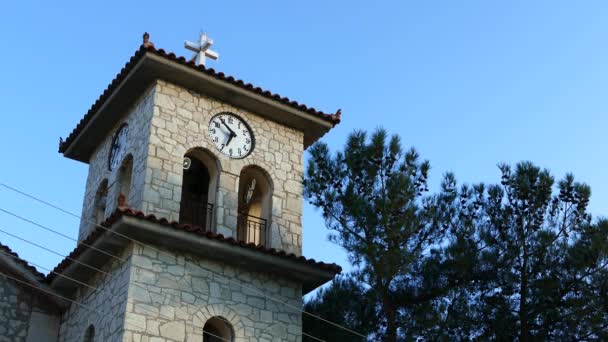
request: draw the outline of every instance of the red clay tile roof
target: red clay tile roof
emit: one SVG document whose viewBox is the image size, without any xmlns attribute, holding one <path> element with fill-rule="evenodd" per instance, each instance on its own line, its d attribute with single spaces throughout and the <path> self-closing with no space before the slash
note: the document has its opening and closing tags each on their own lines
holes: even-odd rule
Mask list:
<svg viewBox="0 0 608 342">
<path fill-rule="evenodd" d="M 149 52 L 188 67 L 215 78 L 247 90 L 253 93 L 260 95 L 296 109 L 303 111 L 318 117 L 330 123 L 334 126 L 341 121 L 341 111 L 339 110 L 334 114 L 328 114 L 306 105 L 255 86 L 250 83 L 246 83 L 242 80 L 226 75 L 222 72 L 217 72 L 212 68 L 208 68 L 202 65 L 196 65 L 193 61 L 189 61 L 184 57 L 178 57 L 174 53 L 166 51 L 162 49 L 157 49 L 152 45 L 143 45 L 143 44 L 130 59 L 112 81 L 65 140 L 60 139 L 59 148 L 59 152 L 63 153 L 102 106 L 105 102 L 117 88 L 141 58 L 148 52 Z"/>
<path fill-rule="evenodd" d="M 334 263 L 329 264 L 300 256 L 280 250 L 269 248 L 251 243 L 240 242 L 231 237 L 227 238 L 222 235 L 207 231 L 200 227 L 187 224 L 180 224 L 174 221 L 170 221 L 165 218 L 158 218 L 154 215 L 147 215 L 140 211 L 128 208 L 119 208 L 101 225 L 105 227 L 109 227 L 123 216 L 133 217 L 162 225 L 168 228 L 180 230 L 232 245 L 236 248 L 247 248 L 262 253 L 310 265 L 329 272 L 339 273 L 343 270 L 340 266 Z M 98 227 L 63 260 L 55 268 L 46 278 L 46 282 L 51 282 L 57 273 L 62 273 L 73 261 L 70 259 L 77 259 L 80 254 L 89 248 L 85 245 L 92 245 L 99 236 L 106 230 Z"/>
<path fill-rule="evenodd" d="M 40 280 L 44 279 L 45 275 L 44 274 L 39 272 L 35 267 L 30 265 L 27 261 L 19 257 L 19 255 L 11 250 L 9 247 L 0 243 L 0 250 L 5 253 L 9 254 L 12 256 L 16 263 L 20 264 L 24 269 L 28 271 Z"/>
</svg>

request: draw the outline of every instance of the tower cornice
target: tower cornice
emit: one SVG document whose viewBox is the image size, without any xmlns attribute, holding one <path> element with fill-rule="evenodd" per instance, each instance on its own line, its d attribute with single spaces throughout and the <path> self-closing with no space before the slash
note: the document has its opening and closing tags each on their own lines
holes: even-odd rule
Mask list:
<svg viewBox="0 0 608 342">
<path fill-rule="evenodd" d="M 339 265 L 321 262 L 279 250 L 249 243 L 244 243 L 222 235 L 206 231 L 198 227 L 171 222 L 164 218 L 160 218 L 127 208 L 118 210 L 102 224 L 105 228 L 98 227 L 44 279 L 54 288 L 67 294 L 79 286 L 58 274 L 85 281 L 96 272 L 82 264 L 100 267 L 107 262 L 111 256 L 134 241 L 151 245 L 155 248 L 183 252 L 241 267 L 255 271 L 274 274 L 302 283 L 303 294 L 310 292 L 335 277 L 342 269 Z M 110 252 L 103 254 L 100 250 Z"/>
<path fill-rule="evenodd" d="M 305 148 L 311 145 L 340 122 L 340 110 L 333 114 L 328 114 L 290 99 L 260 88 L 233 77 L 187 60 L 187 59 L 148 44 L 140 47 L 92 106 L 65 140 L 61 139 L 59 146 L 59 152 L 72 159 L 87 162 L 98 143 L 126 113 L 128 108 L 158 79 L 179 85 L 206 96 L 218 99 L 303 132 Z"/>
</svg>

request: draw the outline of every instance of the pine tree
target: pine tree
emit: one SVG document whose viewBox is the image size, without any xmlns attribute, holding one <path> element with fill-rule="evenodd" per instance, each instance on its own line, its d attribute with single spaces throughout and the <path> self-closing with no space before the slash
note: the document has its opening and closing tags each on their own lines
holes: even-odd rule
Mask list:
<svg viewBox="0 0 608 342">
<path fill-rule="evenodd" d="M 591 192 L 589 186 L 575 181 L 571 174 L 556 183 L 550 173 L 528 162 L 519 163 L 513 168 L 500 164 L 501 182 L 496 185 L 458 186 L 455 177 L 449 173 L 444 176 L 439 191 L 431 196 L 427 192 L 429 162 L 421 161 L 416 150 L 403 151 L 397 136 L 389 138 L 384 130 L 377 130 L 368 138 L 364 132 L 357 131 L 350 135 L 343 150 L 332 155 L 326 144 L 313 145 L 304 183 L 305 195 L 312 204 L 320 209 L 332 234 L 329 239 L 345 249 L 355 269 L 353 279 L 359 283 L 339 283 L 309 304 L 317 312 L 344 313 L 358 318 L 343 323 L 363 329 L 361 317 L 368 315 L 374 326 L 364 328 L 377 340 L 397 341 L 402 340 L 434 341 L 503 340 L 532 341 L 540 340 L 571 341 L 608 340 L 608 220 L 593 221 L 587 209 Z M 337 297 L 329 293 L 344 295 L 351 290 L 357 294 L 347 306 L 336 305 Z M 362 301 L 375 310 L 362 312 Z"/>
<path fill-rule="evenodd" d="M 471 283 L 469 287 L 459 289 L 460 306 L 450 308 L 457 318 L 443 324 L 448 331 L 467 326 L 469 337 L 481 340 L 553 341 L 604 340 L 608 339 L 608 300 L 606 296 L 608 289 L 608 222 L 601 220 L 594 224 L 587 210 L 591 189 L 586 185 L 575 181 L 573 175 L 568 175 L 555 186 L 554 179 L 547 170 L 542 170 L 528 161 L 516 165 L 514 169 L 507 165 L 500 165 L 502 179 L 500 184 L 487 187 L 481 184 L 473 187 L 463 186 L 451 206 L 461 213 L 452 226 L 467 227 L 470 233 L 467 238 L 476 246 L 475 268 L 486 276 L 483 280 Z M 478 322 L 471 326 L 467 322 Z"/>
<path fill-rule="evenodd" d="M 357 131 L 351 134 L 343 151 L 331 154 L 327 145 L 320 142 L 311 148 L 309 161 L 304 181 L 305 195 L 312 204 L 321 209 L 327 226 L 332 233 L 329 239 L 344 248 L 356 270 L 356 279 L 371 290 L 378 306 L 380 318 L 376 336 L 388 341 L 395 341 L 417 333 L 411 320 L 422 316 L 419 310 L 432 301 L 448 293 L 450 289 L 466 284 L 465 278 L 472 273 L 467 269 L 455 268 L 442 272 L 448 265 L 453 266 L 461 256 L 445 258 L 443 245 L 450 242 L 442 222 L 449 215 L 438 210 L 443 202 L 452 200 L 456 193 L 442 193 L 437 196 L 427 196 L 427 178 L 430 167 L 428 161 L 422 161 L 414 149 L 404 152 L 397 136 L 387 137 L 385 130 L 379 129 L 368 140 L 365 132 Z"/>
<path fill-rule="evenodd" d="M 315 296 L 304 305 L 304 310 L 309 313 L 323 318 L 360 334 L 373 335 L 379 325 L 378 320 L 378 312 L 376 302 L 372 292 L 350 276 L 339 276 L 327 287 L 319 290 Z M 305 313 L 302 318 L 303 322 L 303 330 L 307 335 L 303 336 L 303 341 L 308 342 L 319 341 L 307 336 L 308 335 L 328 341 L 363 341 L 358 336 L 344 329 L 338 328 Z"/>
</svg>

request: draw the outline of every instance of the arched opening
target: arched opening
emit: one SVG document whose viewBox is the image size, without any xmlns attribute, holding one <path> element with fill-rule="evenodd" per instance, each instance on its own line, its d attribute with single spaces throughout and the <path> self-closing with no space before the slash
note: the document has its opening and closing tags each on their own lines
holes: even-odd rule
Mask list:
<svg viewBox="0 0 608 342">
<path fill-rule="evenodd" d="M 184 159 L 181 197 L 180 208 L 180 223 L 185 223 L 201 227 L 208 231 L 212 230 L 214 218 L 213 214 L 219 174 L 219 163 L 212 154 L 201 148 L 195 148 L 186 153 Z"/>
<path fill-rule="evenodd" d="M 108 182 L 106 178 L 100 184 L 96 193 L 92 213 L 93 221 L 97 224 L 102 223 L 105 219 L 106 206 L 107 202 L 108 186 Z"/>
<path fill-rule="evenodd" d="M 218 317 L 211 317 L 205 324 L 203 328 L 203 342 L 217 342 L 234 341 L 234 335 L 232 327 L 226 319 Z"/>
<path fill-rule="evenodd" d="M 94 342 L 95 334 L 95 330 L 93 325 L 89 325 L 89 326 L 85 332 L 83 341 L 86 342 Z"/>
<path fill-rule="evenodd" d="M 125 158 L 119 170 L 118 179 L 118 188 L 119 190 L 117 203 L 118 207 L 127 207 L 129 204 L 131 185 L 132 174 L 133 164 L 133 160 L 132 155 L 128 154 Z"/>
<path fill-rule="evenodd" d="M 271 212 L 272 190 L 272 186 L 270 178 L 266 171 L 256 166 L 248 166 L 242 169 L 239 180 L 238 214 L 237 227 L 237 240 L 258 245 L 266 245 L 267 241 L 267 229 Z"/>
</svg>

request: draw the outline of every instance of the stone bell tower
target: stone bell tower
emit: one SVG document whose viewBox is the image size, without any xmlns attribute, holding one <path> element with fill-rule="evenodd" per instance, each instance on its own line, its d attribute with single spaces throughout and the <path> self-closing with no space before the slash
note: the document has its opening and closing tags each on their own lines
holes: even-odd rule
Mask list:
<svg viewBox="0 0 608 342">
<path fill-rule="evenodd" d="M 190 60 L 154 47 L 146 33 L 142 45 L 65 140 L 61 140 L 59 150 L 66 157 L 89 164 L 79 237 L 88 246 L 100 246 L 121 256 L 119 260 L 80 245 L 73 254 L 106 269 L 107 275 L 84 270 L 82 265 L 67 259 L 57 267 L 62 272 L 104 288 L 105 292 L 88 291 L 59 277 L 52 277 L 52 286 L 85 302 L 97 303 L 110 315 L 101 318 L 74 307 L 62 317 L 61 337 L 68 341 L 91 328 L 105 341 L 140 341 L 159 335 L 167 341 L 213 340 L 212 334 L 232 341 L 299 341 L 301 337 L 301 313 L 293 308 L 300 308 L 302 295 L 331 279 L 340 269 L 337 265 L 320 263 L 302 257 L 302 180 L 304 150 L 340 121 L 340 112 L 329 115 L 204 66 L 205 58 L 217 59 L 219 55 L 211 49 L 213 42 L 204 34 L 197 43 L 186 42 L 185 46 L 196 53 Z M 137 240 L 132 241 L 100 229 L 99 224 Z"/>
</svg>

